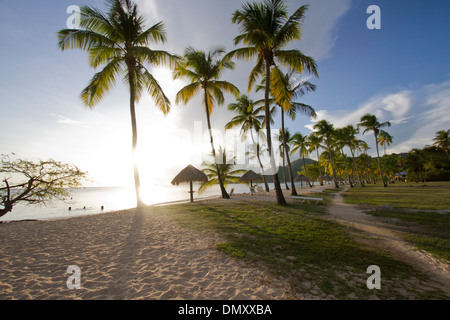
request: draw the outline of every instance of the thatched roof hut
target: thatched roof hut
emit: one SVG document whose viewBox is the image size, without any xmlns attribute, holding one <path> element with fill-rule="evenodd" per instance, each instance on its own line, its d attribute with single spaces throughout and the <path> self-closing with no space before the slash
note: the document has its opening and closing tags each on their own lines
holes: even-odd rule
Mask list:
<svg viewBox="0 0 450 320">
<path fill-rule="evenodd" d="M 301 175 L 297 176 L 294 180 L 295 182 L 308 181 L 306 182 L 310 181 L 310 179 L 304 175 Z"/>
<path fill-rule="evenodd" d="M 193 201 L 193 192 L 194 194 L 192 182 L 196 181 L 197 182 L 207 182 L 208 180 L 206 174 L 191 165 L 188 165 L 188 166 L 178 173 L 178 175 L 172 180 L 171 184 L 174 185 L 178 185 L 181 183 L 185 183 L 189 182 L 190 186 L 190 199 L 192 203 Z"/>
<path fill-rule="evenodd" d="M 258 174 L 251 170 L 247 171 L 240 179 L 241 182 L 250 182 L 250 186 L 252 187 L 252 185 L 253 181 L 257 182 L 258 181 L 262 181 L 262 176 L 259 174 Z"/>
</svg>

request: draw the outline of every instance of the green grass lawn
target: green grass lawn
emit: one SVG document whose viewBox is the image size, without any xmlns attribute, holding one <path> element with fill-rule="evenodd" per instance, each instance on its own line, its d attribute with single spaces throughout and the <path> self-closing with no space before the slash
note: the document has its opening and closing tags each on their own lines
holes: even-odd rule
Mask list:
<svg viewBox="0 0 450 320">
<path fill-rule="evenodd" d="M 383 218 L 395 218 L 399 221 L 398 224 L 404 226 L 408 233 L 405 239 L 417 247 L 428 251 L 438 257 L 448 260 L 450 260 L 450 212 L 444 210 L 450 210 L 450 182 L 429 182 L 425 184 L 405 183 L 396 183 L 385 188 L 380 185 L 368 185 L 364 188 L 359 187 L 350 189 L 344 195 L 345 201 L 349 203 L 361 205 L 368 209 L 367 213 Z"/>
<path fill-rule="evenodd" d="M 373 185 L 367 184 L 363 189 L 362 187 L 350 188 L 348 192 L 344 194 L 347 203 L 363 205 L 377 206 L 381 205 L 402 208 L 424 210 L 450 210 L 450 182 L 444 182 L 410 183 L 402 183 L 389 184 L 387 189 L 380 184 Z"/>
<path fill-rule="evenodd" d="M 327 205 L 291 204 L 283 207 L 270 203 L 247 202 L 230 200 L 226 202 L 185 204 L 153 208 L 157 212 L 167 215 L 182 225 L 196 230 L 200 233 L 205 232 L 219 233 L 224 240 L 216 245 L 219 250 L 237 258 L 264 265 L 273 274 L 288 279 L 294 291 L 331 299 L 364 299 L 376 297 L 384 299 L 433 298 L 443 298 L 442 292 L 433 289 L 425 290 L 404 290 L 413 283 L 427 282 L 426 277 L 408 265 L 391 257 L 385 252 L 368 248 L 354 240 L 346 228 L 325 218 Z M 383 290 L 369 290 L 366 285 L 367 277 L 366 270 L 371 265 L 378 265 L 382 271 Z M 333 196 L 324 194 L 324 198 Z"/>
</svg>

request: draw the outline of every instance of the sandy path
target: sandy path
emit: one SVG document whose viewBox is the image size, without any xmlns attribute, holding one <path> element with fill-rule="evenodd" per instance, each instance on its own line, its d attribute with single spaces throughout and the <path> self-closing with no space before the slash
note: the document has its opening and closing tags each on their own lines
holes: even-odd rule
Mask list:
<svg viewBox="0 0 450 320">
<path fill-rule="evenodd" d="M 450 296 L 450 269 L 449 264 L 434 257 L 426 251 L 417 249 L 404 241 L 401 234 L 398 230 L 393 230 L 392 225 L 385 223 L 379 218 L 366 214 L 354 206 L 345 203 L 342 195 L 348 188 L 336 194 L 328 211 L 332 219 L 344 224 L 364 231 L 373 237 L 369 244 L 383 248 L 391 252 L 393 256 L 412 265 L 428 274 L 441 285 L 442 289 Z"/>
<path fill-rule="evenodd" d="M 289 298 L 288 285 L 283 281 L 274 279 L 264 272 L 217 251 L 215 244 L 221 240 L 183 228 L 164 216 L 156 215 L 150 208 L 141 213 L 136 214 L 134 210 L 103 214 L 87 217 L 50 221 L 19 222 L 0 225 L 0 299 L 278 299 Z M 78 265 L 81 270 L 81 290 L 68 290 L 66 283 L 69 276 L 66 272 L 69 265 Z"/>
</svg>

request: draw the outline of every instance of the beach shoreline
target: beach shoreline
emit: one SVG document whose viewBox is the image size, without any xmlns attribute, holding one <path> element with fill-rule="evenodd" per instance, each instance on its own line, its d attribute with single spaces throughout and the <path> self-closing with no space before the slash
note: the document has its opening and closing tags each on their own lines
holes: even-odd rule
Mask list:
<svg viewBox="0 0 450 320">
<path fill-rule="evenodd" d="M 163 214 L 157 214 L 149 206 L 141 210 L 131 209 L 51 220 L 26 221 L 0 224 L 0 231 L 3 244 L 0 248 L 0 300 L 17 299 L 165 299 L 198 299 L 251 300 L 316 299 L 314 296 L 294 296 L 286 280 L 275 278 L 261 266 L 256 266 L 234 258 L 217 250 L 216 245 L 224 241 L 219 235 L 196 231 L 183 227 Z M 273 193 L 259 195 L 237 194 L 226 200 L 218 197 L 196 200 L 196 202 L 211 202 L 253 200 L 276 202 Z M 69 290 L 66 283 L 71 275 L 67 271 L 67 267 L 76 265 L 81 270 L 81 290 Z"/>
</svg>

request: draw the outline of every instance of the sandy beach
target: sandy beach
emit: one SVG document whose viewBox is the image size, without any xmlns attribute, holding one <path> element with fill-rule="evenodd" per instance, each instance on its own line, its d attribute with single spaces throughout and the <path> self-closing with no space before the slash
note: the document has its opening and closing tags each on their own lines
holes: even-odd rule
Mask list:
<svg viewBox="0 0 450 320">
<path fill-rule="evenodd" d="M 141 210 L 134 209 L 51 221 L 25 221 L 0 224 L 0 296 L 0 300 L 21 299 L 55 299 L 116 300 L 139 299 L 165 300 L 172 299 L 201 300 L 265 300 L 318 299 L 320 297 L 305 293 L 293 292 L 288 281 L 273 276 L 261 266 L 235 259 L 216 249 L 217 244 L 223 242 L 218 234 L 198 232 L 180 225 L 151 206 Z M 342 203 L 338 202 L 329 207 L 330 218 L 345 223 L 355 223 L 365 218 L 365 226 L 371 222 L 363 213 L 349 207 L 342 209 Z M 410 263 L 436 277 L 441 284 L 448 283 L 448 266 L 443 270 L 436 270 L 436 260 L 417 258 Z M 219 198 L 203 200 L 218 203 L 226 201 L 265 201 L 274 202 L 273 190 L 270 194 L 238 194 L 227 200 Z M 81 281 L 81 289 L 68 289 L 67 282 L 72 273 L 66 273 L 69 266 L 79 266 Z M 383 246 L 388 251 L 409 256 L 415 252 L 396 237 L 398 244 L 394 250 L 388 246 Z M 298 188 L 300 195 L 312 190 Z M 289 191 L 284 190 L 287 200 L 291 201 Z M 384 240 L 392 242 L 393 233 Z M 321 197 L 310 192 L 309 197 Z M 379 246 L 378 242 L 371 241 L 371 245 Z M 324 188 L 333 187 L 327 184 Z M 316 186 L 315 191 L 322 189 Z"/>
<path fill-rule="evenodd" d="M 211 235 L 200 234 L 188 229 L 182 228 L 166 217 L 153 213 L 151 207 L 140 212 L 130 210 L 101 214 L 85 217 L 48 221 L 28 221 L 0 224 L 0 236 L 2 245 L 0 251 L 0 299 L 228 299 L 290 299 L 289 285 L 282 280 L 273 278 L 266 272 L 236 260 L 216 250 L 216 244 L 221 240 Z M 67 280 L 72 274 L 67 274 L 67 268 L 72 265 L 79 266 L 81 275 L 81 289 L 68 289 Z"/>
</svg>

